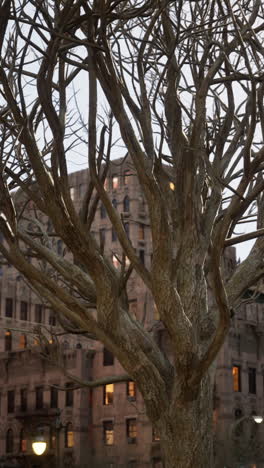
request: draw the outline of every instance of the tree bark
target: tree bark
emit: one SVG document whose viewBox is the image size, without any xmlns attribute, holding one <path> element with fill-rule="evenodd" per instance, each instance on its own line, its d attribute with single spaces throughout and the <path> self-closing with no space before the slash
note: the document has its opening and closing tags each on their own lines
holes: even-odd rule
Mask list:
<svg viewBox="0 0 264 468">
<path fill-rule="evenodd" d="M 213 443 L 212 418 L 213 414 L 212 407 L 212 385 L 208 375 L 202 381 L 199 393 L 196 399 L 192 401 L 182 401 L 178 398 L 175 404 L 175 408 L 172 412 L 172 405 L 170 405 L 168 412 L 164 414 L 158 423 L 158 429 L 161 435 L 160 444 L 165 468 L 213 468 Z"/>
</svg>

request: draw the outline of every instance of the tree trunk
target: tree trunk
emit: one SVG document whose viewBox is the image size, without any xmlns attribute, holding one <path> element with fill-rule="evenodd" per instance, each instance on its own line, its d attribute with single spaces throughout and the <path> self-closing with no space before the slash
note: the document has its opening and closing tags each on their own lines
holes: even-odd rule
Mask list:
<svg viewBox="0 0 264 468">
<path fill-rule="evenodd" d="M 178 399 L 175 404 L 175 411 L 172 411 L 172 405 L 168 412 L 164 414 L 158 424 L 161 437 L 160 444 L 165 468 L 213 468 L 213 438 L 212 415 L 212 387 L 209 377 L 205 377 L 202 381 L 199 394 L 195 400 L 191 401 L 185 401 Z"/>
</svg>

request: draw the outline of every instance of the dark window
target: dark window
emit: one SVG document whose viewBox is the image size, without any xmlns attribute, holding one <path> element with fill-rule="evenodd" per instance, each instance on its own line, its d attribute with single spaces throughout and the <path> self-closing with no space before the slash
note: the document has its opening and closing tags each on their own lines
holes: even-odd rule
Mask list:
<svg viewBox="0 0 264 468">
<path fill-rule="evenodd" d="M 152 467 L 155 468 L 163 468 L 163 464 L 161 459 L 159 458 L 154 458 L 152 461 Z"/>
<path fill-rule="evenodd" d="M 125 197 L 123 201 L 123 211 L 125 212 L 129 212 L 130 210 L 130 200 L 128 196 L 125 196 Z"/>
<path fill-rule="evenodd" d="M 12 334 L 10 330 L 7 330 L 5 333 L 5 351 L 11 351 L 12 349 Z"/>
<path fill-rule="evenodd" d="M 25 432 L 24 429 L 21 429 L 20 433 L 19 448 L 20 452 L 26 452 L 27 450 L 27 441 L 25 436 Z"/>
<path fill-rule="evenodd" d="M 110 366 L 114 364 L 114 357 L 112 353 L 105 348 L 104 347 L 103 354 L 103 365 L 106 366 Z"/>
<path fill-rule="evenodd" d="M 53 387 L 51 387 L 50 392 L 50 407 L 53 408 L 58 408 L 58 389 Z"/>
<path fill-rule="evenodd" d="M 145 254 L 144 250 L 139 250 L 139 257 L 142 263 L 145 264 Z"/>
<path fill-rule="evenodd" d="M 137 400 L 136 399 L 136 385 L 134 381 L 128 381 L 126 384 L 126 388 L 127 398 L 131 401 Z"/>
<path fill-rule="evenodd" d="M 40 323 L 42 323 L 42 312 L 43 308 L 42 304 L 35 304 L 35 322 Z"/>
<path fill-rule="evenodd" d="M 6 453 L 12 453 L 14 448 L 14 439 L 13 430 L 9 428 L 6 434 Z"/>
<path fill-rule="evenodd" d="M 117 208 L 117 201 L 118 200 L 114 199 L 112 201 L 112 205 L 116 210 Z"/>
<path fill-rule="evenodd" d="M 105 244 L 106 232 L 106 230 L 102 228 L 102 229 L 99 230 L 99 240 L 100 248 L 103 248 Z"/>
<path fill-rule="evenodd" d="M 249 393 L 254 394 L 256 394 L 256 369 L 254 368 L 249 368 L 248 371 L 248 375 L 249 389 Z"/>
<path fill-rule="evenodd" d="M 72 448 L 74 445 L 74 436 L 73 427 L 72 423 L 68 423 L 65 428 L 65 448 Z"/>
<path fill-rule="evenodd" d="M 152 440 L 155 441 L 160 441 L 160 437 L 159 434 L 155 428 L 153 426 L 152 433 Z"/>
<path fill-rule="evenodd" d="M 7 409 L 8 413 L 13 413 L 15 408 L 15 391 L 13 390 L 9 390 L 7 394 L 7 401 L 8 399 L 7 405 Z"/>
<path fill-rule="evenodd" d="M 113 445 L 114 443 L 114 435 L 113 422 L 111 421 L 104 421 L 103 424 L 103 432 L 104 444 L 107 445 Z"/>
<path fill-rule="evenodd" d="M 126 420 L 126 425 L 127 439 L 128 443 L 132 444 L 136 443 L 137 435 L 137 423 L 135 418 L 131 418 Z"/>
<path fill-rule="evenodd" d="M 112 242 L 115 242 L 117 239 L 117 234 L 114 228 L 112 226 Z"/>
<path fill-rule="evenodd" d="M 103 204 L 101 204 L 100 207 L 100 215 L 101 219 L 105 219 L 106 217 L 106 210 Z"/>
<path fill-rule="evenodd" d="M 49 319 L 49 325 L 52 326 L 56 326 L 56 318 L 53 312 L 50 312 Z"/>
<path fill-rule="evenodd" d="M 124 223 L 124 228 L 128 238 L 129 238 L 130 230 L 129 223 Z"/>
<path fill-rule="evenodd" d="M 42 409 L 43 407 L 43 401 L 44 391 L 42 386 L 38 386 L 40 387 L 36 387 L 36 409 Z"/>
<path fill-rule="evenodd" d="M 12 317 L 13 315 L 13 299 L 11 298 L 6 298 L 5 305 L 5 316 L 8 317 Z"/>
<path fill-rule="evenodd" d="M 68 388 L 65 393 L 65 406 L 68 407 L 73 407 L 74 393 L 73 389 L 71 387 L 74 385 L 71 383 L 66 383 L 66 387 Z"/>
<path fill-rule="evenodd" d="M 20 410 L 23 412 L 27 411 L 27 390 L 25 389 L 21 389 L 20 392 Z"/>
<path fill-rule="evenodd" d="M 103 404 L 106 405 L 112 405 L 113 403 L 114 388 L 114 384 L 110 383 L 112 384 L 107 384 L 103 386 Z"/>
<path fill-rule="evenodd" d="M 28 303 L 24 301 L 21 301 L 20 310 L 20 319 L 23 320 L 27 320 L 28 310 Z"/>
<path fill-rule="evenodd" d="M 130 468 L 137 468 L 137 461 L 135 460 L 130 460 L 128 463 L 127 467 Z"/>
<path fill-rule="evenodd" d="M 63 254 L 63 242 L 60 238 L 57 242 L 57 254 L 60 256 L 64 255 Z"/>
<path fill-rule="evenodd" d="M 50 449 L 55 449 L 56 447 L 56 429 L 52 427 L 50 429 Z"/>
</svg>

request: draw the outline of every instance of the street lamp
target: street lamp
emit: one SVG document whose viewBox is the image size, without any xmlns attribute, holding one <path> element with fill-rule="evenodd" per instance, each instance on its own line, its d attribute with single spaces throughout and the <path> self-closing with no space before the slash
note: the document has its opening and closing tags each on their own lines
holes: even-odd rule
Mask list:
<svg viewBox="0 0 264 468">
<path fill-rule="evenodd" d="M 45 451 L 47 447 L 47 444 L 43 435 L 38 435 L 40 436 L 36 436 L 35 440 L 32 443 L 32 447 L 33 451 L 36 455 L 41 456 Z"/>
</svg>

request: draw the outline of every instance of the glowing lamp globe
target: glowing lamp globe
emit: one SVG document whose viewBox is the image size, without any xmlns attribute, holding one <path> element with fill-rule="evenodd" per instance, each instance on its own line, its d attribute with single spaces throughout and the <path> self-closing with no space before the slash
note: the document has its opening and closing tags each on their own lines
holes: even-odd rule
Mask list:
<svg viewBox="0 0 264 468">
<path fill-rule="evenodd" d="M 43 454 L 45 451 L 47 447 L 47 444 L 43 438 L 44 437 L 38 437 L 32 444 L 32 448 L 35 454 L 39 456 Z"/>
<path fill-rule="evenodd" d="M 254 418 L 255 423 L 259 424 L 263 422 L 263 417 L 258 415 L 253 415 L 253 420 Z"/>
</svg>

